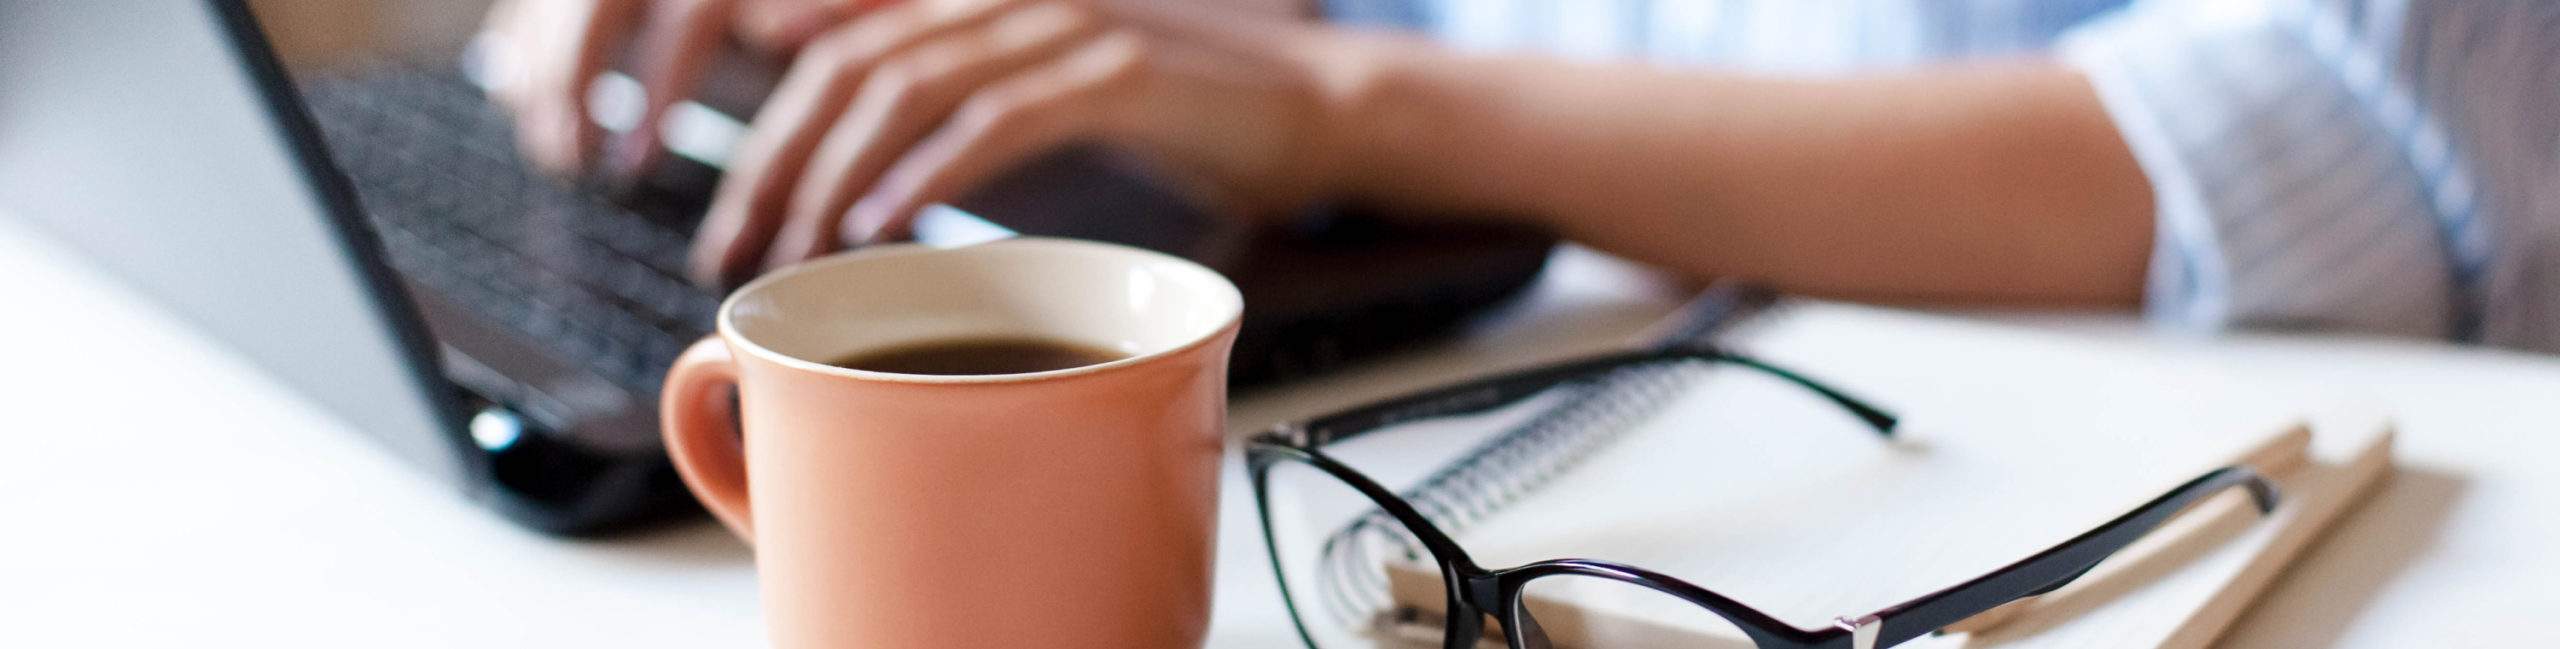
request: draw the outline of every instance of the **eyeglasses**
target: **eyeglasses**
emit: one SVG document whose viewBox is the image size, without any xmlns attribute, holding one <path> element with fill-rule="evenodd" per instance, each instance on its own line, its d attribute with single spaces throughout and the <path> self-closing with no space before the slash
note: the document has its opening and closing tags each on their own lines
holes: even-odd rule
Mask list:
<svg viewBox="0 0 2560 649">
<path fill-rule="evenodd" d="M 1409 610 L 1388 610 L 1386 590 L 1410 587 L 1381 568 L 1393 562 L 1438 569 L 1438 590 L 1419 597 L 1445 598 L 1440 645 L 1447 649 L 1471 649 L 1486 636 L 1488 617 L 1511 649 L 1551 649 L 1564 644 L 1549 637 L 1586 637 L 1548 631 L 1590 626 L 1570 611 L 1546 604 L 1540 593 L 1601 586 L 1692 615 L 1711 615 L 1719 626 L 1736 630 L 1758 649 L 1872 649 L 1896 645 L 2062 587 L 2199 501 L 2236 487 L 2246 490 L 2261 515 L 2273 510 L 2279 497 L 2272 483 L 2244 464 L 2209 471 L 2088 532 L 1980 577 L 1864 615 L 1839 617 L 1830 627 L 1802 629 L 1696 585 L 1638 567 L 1591 559 L 1554 559 L 1499 569 L 1481 568 L 1434 520 L 1450 518 L 1448 508 L 1432 501 L 1421 507 L 1326 452 L 1328 448 L 1400 424 L 1491 412 L 1568 385 L 1601 383 L 1630 371 L 1658 371 L 1678 366 L 1717 365 L 1739 367 L 1802 389 L 1847 412 L 1883 439 L 1895 435 L 1896 416 L 1790 370 L 1716 348 L 1695 346 L 1611 354 L 1559 363 L 1384 400 L 1300 423 L 1284 424 L 1251 439 L 1245 452 L 1267 546 L 1295 624 L 1310 647 L 1328 649 L 1375 646 L 1383 628 L 1430 621 Z M 1310 503 L 1331 506 L 1333 514 L 1304 525 L 1298 511 Z M 1657 646 L 1649 641 L 1614 638 L 1618 645 Z M 1624 649 L 1616 645 L 1574 649 Z M 1398 590 L 1414 602 L 1413 590 Z"/>
</svg>

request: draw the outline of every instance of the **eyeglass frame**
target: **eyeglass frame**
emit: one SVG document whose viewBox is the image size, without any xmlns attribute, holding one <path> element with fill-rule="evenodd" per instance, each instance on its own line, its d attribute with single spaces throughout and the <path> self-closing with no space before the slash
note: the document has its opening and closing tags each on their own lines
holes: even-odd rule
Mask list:
<svg viewBox="0 0 2560 649">
<path fill-rule="evenodd" d="M 1843 408 L 1884 438 L 1893 438 L 1900 420 L 1890 412 L 1796 372 L 1712 346 L 1685 345 L 1570 360 L 1385 399 L 1310 420 L 1281 424 L 1248 440 L 1244 452 L 1267 551 L 1295 628 L 1311 649 L 1316 641 L 1290 585 L 1270 516 L 1268 474 L 1282 461 L 1295 461 L 1319 470 L 1361 493 L 1410 532 L 1439 565 L 1447 598 L 1444 649 L 1471 649 L 1483 638 L 1485 616 L 1495 618 L 1510 649 L 1530 649 L 1520 606 L 1525 585 L 1543 577 L 1574 575 L 1619 581 L 1675 597 L 1704 608 L 1739 628 L 1760 649 L 1875 649 L 1895 646 L 1975 617 L 2015 601 L 2048 593 L 2072 582 L 2198 502 L 2236 487 L 2245 489 L 2261 516 L 2271 513 L 2282 498 L 2274 485 L 2251 466 L 2233 465 L 2211 470 L 2096 528 L 1979 577 L 1860 616 L 1836 618 L 1830 627 L 1800 628 L 1707 589 L 1661 573 L 1605 560 L 1569 558 L 1545 560 L 1497 570 L 1480 568 L 1457 543 L 1402 496 L 1324 453 L 1320 448 L 1405 422 L 1484 412 L 1510 405 L 1557 386 L 1598 378 L 1622 368 L 1687 361 L 1731 364 L 1760 372 L 1808 390 Z"/>
</svg>

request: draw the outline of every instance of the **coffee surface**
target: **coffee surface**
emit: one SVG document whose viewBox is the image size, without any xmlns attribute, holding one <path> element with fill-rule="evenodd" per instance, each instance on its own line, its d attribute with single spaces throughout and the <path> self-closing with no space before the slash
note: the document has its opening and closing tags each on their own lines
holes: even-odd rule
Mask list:
<svg viewBox="0 0 2560 649">
<path fill-rule="evenodd" d="M 838 367 L 877 372 L 931 375 L 1000 375 L 1050 371 L 1103 363 L 1126 358 L 1128 354 L 1092 345 L 1046 338 L 1006 338 L 988 337 L 928 341 L 854 353 L 829 363 Z"/>
</svg>

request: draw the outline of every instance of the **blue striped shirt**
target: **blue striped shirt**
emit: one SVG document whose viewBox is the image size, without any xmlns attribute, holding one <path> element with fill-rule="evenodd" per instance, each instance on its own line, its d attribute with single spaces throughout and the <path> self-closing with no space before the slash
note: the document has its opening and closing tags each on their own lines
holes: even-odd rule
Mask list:
<svg viewBox="0 0 2560 649">
<path fill-rule="evenodd" d="M 2237 326 L 2323 329 L 2462 340 L 2560 353 L 2560 2 L 2525 0 L 1325 0 L 1335 21 L 1419 30 L 1464 49 L 1537 49 L 1583 58 L 1635 58 L 1676 65 L 1719 65 L 1781 74 L 1822 75 L 1933 61 L 2028 53 L 2051 54 L 2086 73 L 2155 189 L 2158 225 L 2146 309 L 2157 322 L 2206 332 Z"/>
</svg>

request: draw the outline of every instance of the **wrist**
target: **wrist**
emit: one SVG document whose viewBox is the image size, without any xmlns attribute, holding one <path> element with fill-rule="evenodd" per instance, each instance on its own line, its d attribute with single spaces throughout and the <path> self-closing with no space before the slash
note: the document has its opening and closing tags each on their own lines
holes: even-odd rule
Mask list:
<svg viewBox="0 0 2560 649">
<path fill-rule="evenodd" d="M 1315 57 L 1325 68 L 1319 76 L 1325 106 L 1321 139 L 1326 142 L 1322 182 L 1328 196 L 1373 205 L 1416 218 L 1496 218 L 1525 220 L 1540 217 L 1534 194 L 1540 190 L 1536 177 L 1523 176 L 1537 167 L 1523 159 L 1536 136 L 1523 121 L 1517 82 L 1504 73 L 1518 65 L 1510 59 L 1459 54 L 1414 37 L 1387 33 L 1335 31 L 1334 42 Z"/>
<path fill-rule="evenodd" d="M 1392 158 L 1408 154 L 1413 107 L 1405 70 L 1422 46 L 1399 36 L 1332 29 L 1311 29 L 1294 42 L 1292 60 L 1301 66 L 1313 92 L 1314 115 L 1305 162 L 1317 190 L 1329 198 L 1383 199 L 1392 197 L 1376 195 L 1392 185 L 1379 180 L 1394 176 L 1404 164 Z"/>
</svg>

